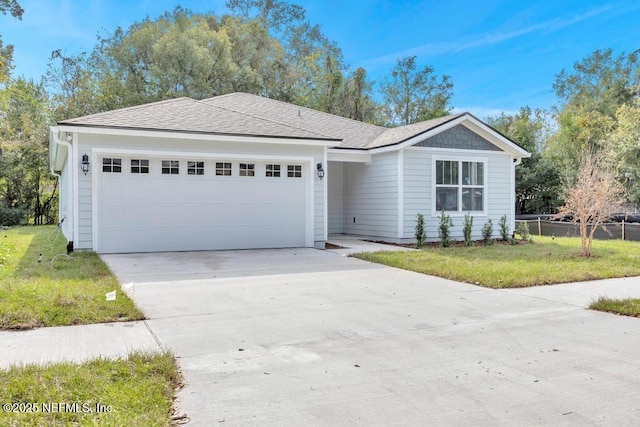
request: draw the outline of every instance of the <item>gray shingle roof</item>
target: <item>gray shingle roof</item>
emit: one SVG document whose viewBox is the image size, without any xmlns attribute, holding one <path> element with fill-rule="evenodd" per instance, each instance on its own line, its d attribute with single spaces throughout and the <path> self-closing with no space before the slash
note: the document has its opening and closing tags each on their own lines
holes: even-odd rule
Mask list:
<svg viewBox="0 0 640 427">
<path fill-rule="evenodd" d="M 237 112 L 184 97 L 110 111 L 58 122 L 62 125 L 89 126 L 115 128 L 169 131 L 237 135 L 330 140 L 341 140 L 332 136 L 275 122 L 265 119 Z"/>
<path fill-rule="evenodd" d="M 387 128 L 357 121 L 295 105 L 247 93 L 234 93 L 198 101 L 184 97 L 105 112 L 62 121 L 59 125 L 82 126 L 214 134 L 309 139 L 336 141 L 336 148 L 365 150 L 398 144 L 437 127 L 467 113 L 456 114 L 401 127 Z"/>
<path fill-rule="evenodd" d="M 245 93 L 233 93 L 203 100 L 204 103 L 261 118 L 268 118 L 276 122 L 300 129 L 332 136 L 343 141 L 341 146 L 347 146 L 351 148 L 364 148 L 373 140 L 384 132 L 386 128 L 365 123 L 280 101 Z"/>
</svg>

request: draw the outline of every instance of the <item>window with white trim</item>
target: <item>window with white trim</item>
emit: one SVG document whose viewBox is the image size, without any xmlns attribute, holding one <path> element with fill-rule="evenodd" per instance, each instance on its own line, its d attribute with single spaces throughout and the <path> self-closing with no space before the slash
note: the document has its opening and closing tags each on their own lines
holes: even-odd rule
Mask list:
<svg viewBox="0 0 640 427">
<path fill-rule="evenodd" d="M 287 176 L 290 178 L 301 178 L 302 176 L 302 166 L 300 165 L 288 165 L 287 168 Z"/>
<path fill-rule="evenodd" d="M 164 174 L 171 174 L 169 175 L 179 174 L 179 161 L 173 160 L 162 160 L 161 165 L 162 165 L 161 170 L 162 168 L 161 173 Z"/>
<path fill-rule="evenodd" d="M 147 159 L 131 159 L 130 164 L 131 162 L 131 173 L 149 174 L 149 160 Z"/>
<path fill-rule="evenodd" d="M 190 175 L 204 175 L 204 161 L 188 161 L 187 166 L 187 174 Z"/>
<path fill-rule="evenodd" d="M 455 212 L 480 211 L 484 211 L 485 180 L 484 179 L 484 162 L 472 161 L 468 161 L 436 160 L 435 175 L 435 207 L 436 211 L 451 211 Z"/>
<path fill-rule="evenodd" d="M 266 165 L 266 169 L 265 176 L 268 177 L 280 177 L 281 175 L 281 166 L 277 164 L 268 164 Z"/>
<path fill-rule="evenodd" d="M 255 176 L 255 164 L 240 163 L 239 166 L 239 176 L 248 176 L 252 177 Z"/>
<path fill-rule="evenodd" d="M 122 160 L 119 158 L 103 158 L 102 161 L 102 168 L 103 172 L 114 173 L 120 173 L 122 170 Z"/>
<path fill-rule="evenodd" d="M 214 173 L 218 176 L 231 176 L 232 174 L 232 165 L 231 163 L 223 162 L 216 162 L 216 173 Z"/>
</svg>

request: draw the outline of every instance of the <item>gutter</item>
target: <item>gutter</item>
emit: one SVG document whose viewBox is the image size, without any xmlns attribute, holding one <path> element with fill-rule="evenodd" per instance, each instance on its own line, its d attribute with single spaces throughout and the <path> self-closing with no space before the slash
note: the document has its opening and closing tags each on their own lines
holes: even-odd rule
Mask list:
<svg viewBox="0 0 640 427">
<path fill-rule="evenodd" d="M 67 141 L 60 139 L 58 136 L 60 132 L 57 126 L 51 129 L 51 136 L 54 143 L 52 149 L 56 149 L 55 157 L 57 158 L 57 145 L 62 145 L 67 147 L 67 161 L 69 166 L 73 165 L 73 148 L 71 142 L 73 138 L 71 134 L 67 134 Z M 74 192 L 75 188 L 71 184 L 67 205 L 67 210 L 73 209 Z M 73 243 L 75 239 L 74 233 L 75 227 L 74 225 L 75 219 L 72 214 L 72 218 L 70 230 L 71 237 L 69 240 L 70 247 L 73 248 Z M 50 172 L 60 180 L 61 175 L 54 170 L 55 162 L 50 160 Z M 60 218 L 60 225 L 67 218 Z M 73 180 L 73 172 L 71 176 Z"/>
</svg>

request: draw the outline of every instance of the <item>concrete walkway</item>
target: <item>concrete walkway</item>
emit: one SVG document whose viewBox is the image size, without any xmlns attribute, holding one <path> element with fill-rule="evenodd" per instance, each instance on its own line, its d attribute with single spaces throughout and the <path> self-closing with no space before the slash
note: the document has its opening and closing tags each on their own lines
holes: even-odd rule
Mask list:
<svg viewBox="0 0 640 427">
<path fill-rule="evenodd" d="M 15 365 L 34 364 L 43 364 L 62 361 L 81 362 L 101 356 L 110 357 L 126 357 L 132 350 L 157 350 L 162 349 L 144 321 L 116 323 L 43 328 L 24 331 L 0 331 L 0 368 L 6 368 Z"/>
<path fill-rule="evenodd" d="M 374 243 L 375 238 L 365 240 L 361 237 L 358 237 L 346 235 L 339 235 L 335 236 L 331 236 L 328 240 L 329 244 L 340 246 L 342 248 L 330 249 L 326 249 L 327 251 L 341 255 L 346 256 L 362 252 L 391 251 L 413 251 L 414 249 L 388 244 Z"/>
</svg>

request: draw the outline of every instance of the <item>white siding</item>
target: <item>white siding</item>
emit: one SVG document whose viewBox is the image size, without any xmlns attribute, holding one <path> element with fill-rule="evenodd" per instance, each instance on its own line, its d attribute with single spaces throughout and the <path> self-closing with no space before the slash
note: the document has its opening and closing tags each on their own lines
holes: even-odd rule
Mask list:
<svg viewBox="0 0 640 427">
<path fill-rule="evenodd" d="M 472 214 L 474 219 L 473 228 L 473 239 L 480 239 L 482 226 L 490 219 L 493 221 L 494 237 L 499 237 L 499 228 L 498 223 L 501 217 L 506 214 L 509 222 L 513 221 L 515 212 L 512 203 L 512 156 L 502 152 L 461 150 L 457 151 L 428 148 L 411 148 L 404 151 L 404 238 L 413 238 L 417 214 L 424 213 L 428 240 L 438 240 L 439 211 L 433 214 L 432 207 L 433 200 L 432 196 L 433 182 L 432 166 L 434 158 L 486 161 L 487 175 L 487 182 L 485 187 L 486 197 L 486 214 Z M 453 239 L 463 240 L 463 223 L 464 213 L 451 214 L 454 226 L 451 230 Z"/>
<path fill-rule="evenodd" d="M 313 166 L 309 172 L 313 174 L 314 202 L 314 242 L 324 242 L 324 184 L 317 176 L 315 169 L 315 163 L 324 163 L 324 148 L 316 146 L 248 143 L 215 142 L 196 140 L 186 140 L 167 138 L 134 137 L 78 134 L 78 150 L 79 158 L 85 153 L 91 155 L 91 149 L 117 149 L 147 151 L 163 151 L 197 153 L 212 153 L 238 155 L 238 159 L 242 159 L 242 155 L 277 156 L 313 157 Z M 80 249 L 92 249 L 92 174 L 94 168 L 101 167 L 92 155 L 91 162 L 91 171 L 86 176 L 79 171 L 78 207 L 78 235 L 74 247 Z M 283 172 L 286 173 L 286 166 Z"/>
<path fill-rule="evenodd" d="M 329 234 L 343 234 L 345 218 L 344 209 L 344 178 L 345 164 L 342 162 L 329 162 L 326 178 L 328 181 L 328 230 Z"/>
<path fill-rule="evenodd" d="M 349 234 L 393 238 L 397 238 L 398 228 L 398 153 L 394 152 L 374 155 L 371 164 L 351 163 L 345 163 L 344 183 L 344 210 L 345 214 L 344 233 Z"/>
</svg>

